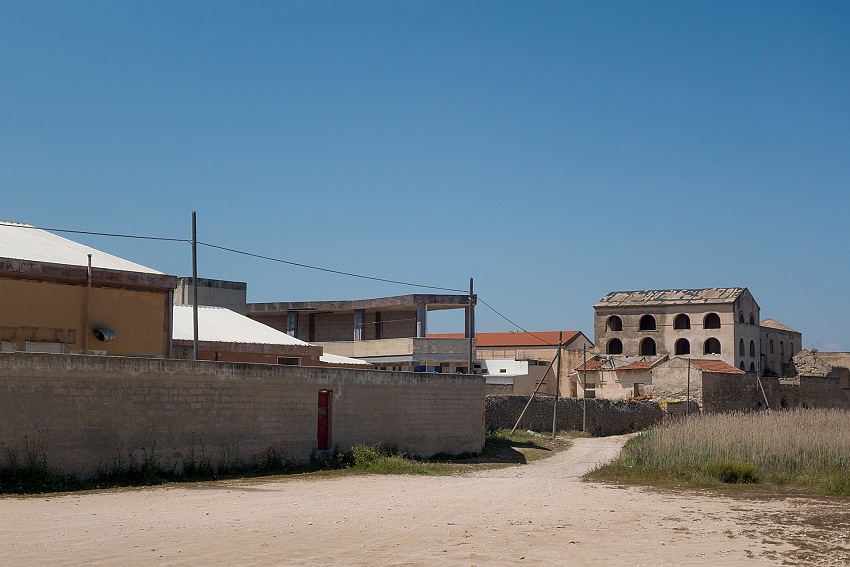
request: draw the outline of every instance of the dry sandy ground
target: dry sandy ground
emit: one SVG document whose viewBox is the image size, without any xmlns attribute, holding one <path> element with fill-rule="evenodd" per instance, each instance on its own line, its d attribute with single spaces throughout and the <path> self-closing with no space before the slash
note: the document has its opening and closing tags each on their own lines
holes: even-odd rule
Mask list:
<svg viewBox="0 0 850 567">
<path fill-rule="evenodd" d="M 662 492 L 580 482 L 578 476 L 597 463 L 614 457 L 625 437 L 577 439 L 570 450 L 528 465 L 448 477 L 365 476 L 307 477 L 24 498 L 0 498 L 0 556 L 6 565 L 575 565 L 776 565 L 785 560 L 815 564 L 850 562 L 850 526 L 834 528 L 837 516 L 848 522 L 846 501 L 815 501 L 803 499 L 743 500 L 704 494 Z M 833 524 L 822 530 L 810 522 L 825 513 Z"/>
</svg>

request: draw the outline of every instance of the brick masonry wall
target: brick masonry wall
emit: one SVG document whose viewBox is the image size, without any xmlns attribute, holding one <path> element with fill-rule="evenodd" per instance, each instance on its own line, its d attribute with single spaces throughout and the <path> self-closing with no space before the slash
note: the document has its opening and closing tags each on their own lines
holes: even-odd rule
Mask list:
<svg viewBox="0 0 850 567">
<path fill-rule="evenodd" d="M 357 443 L 387 443 L 414 455 L 455 454 L 480 451 L 484 441 L 484 381 L 481 377 L 196 361 L 13 353 L 0 356 L 0 465 L 7 464 L 11 453 L 21 458 L 31 451 L 43 452 L 51 466 L 61 471 L 86 476 L 131 456 L 138 461 L 153 453 L 163 466 L 179 466 L 191 455 L 202 451 L 213 463 L 243 461 L 275 449 L 295 461 L 306 461 L 317 447 L 317 406 L 319 389 L 332 390 L 330 446 L 345 450 Z"/>
<path fill-rule="evenodd" d="M 597 436 L 621 434 L 644 429 L 660 422 L 665 418 L 665 412 L 657 404 L 650 402 L 631 402 L 624 400 L 588 399 L 586 424 L 589 432 Z M 529 396 L 512 396 L 488 395 L 485 402 L 486 427 L 491 430 L 513 427 L 529 399 Z M 519 429 L 544 432 L 552 430 L 554 397 L 535 397 L 519 424 Z M 559 398 L 558 403 L 557 420 L 556 425 L 558 430 L 582 430 L 582 400 L 574 398 Z"/>
</svg>

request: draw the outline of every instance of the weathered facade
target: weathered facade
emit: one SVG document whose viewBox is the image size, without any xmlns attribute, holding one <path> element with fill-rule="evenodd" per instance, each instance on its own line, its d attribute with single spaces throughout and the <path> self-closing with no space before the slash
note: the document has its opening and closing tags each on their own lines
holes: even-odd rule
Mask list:
<svg viewBox="0 0 850 567">
<path fill-rule="evenodd" d="M 178 282 L 175 278 L 24 224 L 0 222 L 0 339 L 3 351 L 32 351 L 62 353 L 87 353 L 126 356 L 165 357 L 170 354 L 172 292 Z"/>
<path fill-rule="evenodd" d="M 793 364 L 793 356 L 802 350 L 802 337 L 800 333 L 784 325 L 773 319 L 767 319 L 761 322 L 761 336 L 762 374 L 769 376 L 792 376 L 796 374 Z"/>
<path fill-rule="evenodd" d="M 719 360 L 689 359 L 681 357 L 673 357 L 663 364 L 656 366 L 652 371 L 651 382 L 644 387 L 644 394 L 653 396 L 654 401 L 660 402 L 679 401 L 689 400 L 697 403 L 700 407 L 704 407 L 703 394 L 703 383 L 705 379 L 734 381 L 743 377 L 746 373 Z"/>
<path fill-rule="evenodd" d="M 595 355 L 585 363 L 581 365 L 571 372 L 570 381 L 571 397 L 580 397 L 607 399 L 626 399 L 646 395 L 646 386 L 652 384 L 652 372 L 659 365 L 667 361 L 667 354 L 659 357 L 634 357 Z"/>
<path fill-rule="evenodd" d="M 629 356 L 690 355 L 721 360 L 730 365 L 756 373 L 760 359 L 759 341 L 760 337 L 759 306 L 746 288 L 711 288 L 696 290 L 660 290 L 625 292 L 611 292 L 595 305 L 594 331 L 596 344 L 600 354 L 621 354 Z"/>
</svg>

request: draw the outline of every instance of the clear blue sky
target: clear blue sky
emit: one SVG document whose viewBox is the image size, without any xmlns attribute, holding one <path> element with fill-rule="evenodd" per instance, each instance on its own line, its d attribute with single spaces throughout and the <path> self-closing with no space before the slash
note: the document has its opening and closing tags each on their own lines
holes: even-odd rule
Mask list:
<svg viewBox="0 0 850 567">
<path fill-rule="evenodd" d="M 198 212 L 199 240 L 265 255 L 380 277 L 464 289 L 472 276 L 480 297 L 528 330 L 579 329 L 592 336 L 592 304 L 610 290 L 748 286 L 763 312 L 803 333 L 805 346 L 850 351 L 850 256 L 847 243 L 850 178 L 850 1 L 584 2 L 45 2 L 0 2 L 0 217 L 39 226 L 188 238 L 192 209 Z M 201 248 L 199 276 L 248 281 L 250 301 L 348 299 L 415 292 L 410 288 L 334 276 Z M 176 276 L 191 274 L 189 245 L 65 235 Z M 479 331 L 514 330 L 484 306 L 477 311 Z M 431 331 L 461 330 L 461 318 L 433 318 Z"/>
</svg>

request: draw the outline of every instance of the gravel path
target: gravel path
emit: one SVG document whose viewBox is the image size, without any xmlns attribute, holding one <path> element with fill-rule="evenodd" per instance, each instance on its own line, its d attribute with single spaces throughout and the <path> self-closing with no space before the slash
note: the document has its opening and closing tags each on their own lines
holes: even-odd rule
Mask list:
<svg viewBox="0 0 850 567">
<path fill-rule="evenodd" d="M 795 546 L 785 542 L 800 532 L 799 522 L 789 521 L 786 531 L 775 531 L 783 518 L 804 518 L 827 504 L 797 499 L 762 501 L 734 499 L 705 494 L 664 492 L 580 482 L 579 476 L 588 469 L 615 456 L 627 437 L 577 439 L 570 450 L 528 465 L 447 477 L 382 476 L 298 477 L 272 481 L 226 482 L 200 485 L 109 491 L 96 493 L 0 499 L 0 552 L 5 564 L 24 565 L 474 565 L 777 565 Z"/>
</svg>

